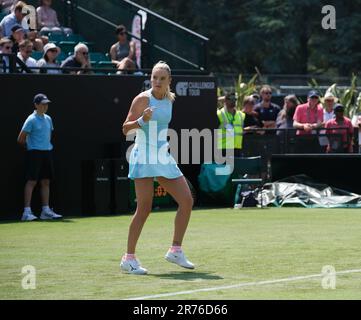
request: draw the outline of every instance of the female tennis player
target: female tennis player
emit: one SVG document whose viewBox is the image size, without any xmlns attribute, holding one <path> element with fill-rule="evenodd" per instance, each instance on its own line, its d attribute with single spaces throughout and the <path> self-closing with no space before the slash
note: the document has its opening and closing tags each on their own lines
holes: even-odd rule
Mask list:
<svg viewBox="0 0 361 320">
<path fill-rule="evenodd" d="M 160 61 L 153 68 L 151 78 L 152 88 L 136 96 L 132 103 L 126 120 L 123 125 L 123 132 L 126 136 L 130 130 L 137 129 L 135 144 L 131 152 L 129 160 L 129 178 L 134 180 L 137 202 L 137 207 L 129 228 L 127 252 L 122 258 L 120 265 L 121 270 L 133 274 L 147 274 L 147 270 L 141 266 L 135 255 L 136 245 L 143 227 L 152 209 L 152 205 L 154 188 L 153 184 L 155 178 L 178 203 L 178 209 L 175 220 L 175 227 L 172 245 L 165 256 L 166 260 L 188 269 L 194 269 L 194 264 L 187 260 L 182 250 L 182 243 L 189 221 L 193 205 L 193 200 L 191 192 L 186 180 L 174 159 L 168 152 L 167 129 L 172 116 L 172 104 L 175 99 L 175 94 L 170 91 L 171 75 L 170 67 L 164 62 Z"/>
</svg>

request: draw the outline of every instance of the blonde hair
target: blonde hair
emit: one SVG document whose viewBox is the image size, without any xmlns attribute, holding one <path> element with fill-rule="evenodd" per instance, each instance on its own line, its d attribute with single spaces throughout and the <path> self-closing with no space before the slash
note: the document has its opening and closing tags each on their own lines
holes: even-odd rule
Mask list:
<svg viewBox="0 0 361 320">
<path fill-rule="evenodd" d="M 153 73 L 155 69 L 159 69 L 166 70 L 168 73 L 169 77 L 171 77 L 171 70 L 169 66 L 166 62 L 162 61 L 159 61 L 159 62 L 155 64 L 152 70 L 152 74 Z M 165 95 L 165 97 L 171 101 L 172 102 L 174 102 L 176 97 L 175 93 L 171 92 L 170 87 L 171 86 L 168 86 Z"/>
</svg>

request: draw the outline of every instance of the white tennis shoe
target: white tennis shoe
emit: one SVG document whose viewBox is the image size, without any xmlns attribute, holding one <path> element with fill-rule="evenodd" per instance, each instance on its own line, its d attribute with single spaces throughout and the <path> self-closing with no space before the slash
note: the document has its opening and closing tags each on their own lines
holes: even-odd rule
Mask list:
<svg viewBox="0 0 361 320">
<path fill-rule="evenodd" d="M 123 256 L 120 265 L 121 270 L 127 273 L 131 274 L 140 275 L 144 275 L 148 273 L 148 270 L 142 267 L 137 259 L 125 260 Z"/>
<path fill-rule="evenodd" d="M 56 214 L 53 210 L 49 209 L 49 210 L 42 211 L 40 218 L 42 220 L 48 220 L 59 219 L 63 218 L 62 215 Z"/>
<path fill-rule="evenodd" d="M 165 256 L 165 259 L 169 262 L 174 263 L 184 268 L 189 269 L 193 269 L 195 268 L 194 264 L 189 261 L 184 254 L 183 251 L 176 252 L 172 252 L 169 250 Z"/>
<path fill-rule="evenodd" d="M 31 212 L 24 212 L 22 216 L 22 219 L 20 220 L 25 221 L 33 221 L 39 219 Z"/>
</svg>

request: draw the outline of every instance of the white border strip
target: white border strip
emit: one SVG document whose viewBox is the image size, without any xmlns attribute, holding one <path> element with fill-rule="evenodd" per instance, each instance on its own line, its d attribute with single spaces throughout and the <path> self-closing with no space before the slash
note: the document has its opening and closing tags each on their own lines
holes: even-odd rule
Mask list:
<svg viewBox="0 0 361 320">
<path fill-rule="evenodd" d="M 320 273 L 322 274 L 318 274 L 303 276 L 298 276 L 281 279 L 270 280 L 264 281 L 255 282 L 241 283 L 233 285 L 214 287 L 193 290 L 168 293 L 152 295 L 140 297 L 129 298 L 124 300 L 138 300 L 155 299 L 175 296 L 192 294 L 199 292 L 206 292 L 224 290 L 239 288 L 255 286 L 274 284 L 280 283 L 297 281 L 323 277 L 330 274 Z M 357 269 L 353 270 L 348 270 L 337 272 L 333 275 L 340 275 L 356 273 L 361 273 L 361 269 Z"/>
</svg>

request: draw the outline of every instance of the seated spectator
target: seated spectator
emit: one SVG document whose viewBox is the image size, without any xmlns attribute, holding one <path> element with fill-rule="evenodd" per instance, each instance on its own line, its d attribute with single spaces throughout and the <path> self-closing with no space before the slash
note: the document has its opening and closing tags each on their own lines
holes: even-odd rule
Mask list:
<svg viewBox="0 0 361 320">
<path fill-rule="evenodd" d="M 118 70 L 123 73 L 126 73 L 126 70 L 133 70 L 137 69 L 135 53 L 135 43 L 132 41 L 129 42 L 127 38 L 127 31 L 124 25 L 121 25 L 116 28 L 116 34 L 119 41 L 113 45 L 110 50 L 110 56 L 113 63 L 116 64 Z"/>
<path fill-rule="evenodd" d="M 20 25 L 16 25 L 11 29 L 12 33 L 10 37 L 9 37 L 13 44 L 12 52 L 16 54 L 19 52 L 19 45 L 24 39 L 25 41 L 25 34 L 23 29 Z"/>
<path fill-rule="evenodd" d="M 34 51 L 41 52 L 42 52 L 44 47 L 44 43 L 42 39 L 40 38 L 38 38 L 38 34 L 37 31 L 30 31 L 32 32 L 28 32 L 27 37 L 33 44 Z"/>
<path fill-rule="evenodd" d="M 130 59 L 126 58 L 122 60 L 117 66 L 119 70 L 118 72 L 117 70 L 117 74 L 134 74 L 136 70 L 136 66 L 135 65 Z"/>
<path fill-rule="evenodd" d="M 262 124 L 257 117 L 257 115 L 254 110 L 255 102 L 255 101 L 252 96 L 250 96 L 245 98 L 243 102 L 243 111 L 245 115 L 244 124 L 244 134 L 248 134 L 255 133 L 261 134 L 265 132 L 263 131 L 252 131 L 252 129 L 262 128 Z"/>
<path fill-rule="evenodd" d="M 334 107 L 338 100 L 331 92 L 327 92 L 325 95 L 323 100 L 324 104 L 324 123 L 334 118 Z"/>
<path fill-rule="evenodd" d="M 20 26 L 22 28 L 26 38 L 27 38 L 33 42 L 35 52 L 36 51 L 42 51 L 44 44 L 46 44 L 49 39 L 41 37 L 43 38 L 38 37 L 37 31 L 28 29 L 24 30 L 24 25 L 23 27 L 22 21 L 25 15 L 21 13 L 23 9 L 26 5 L 23 1 L 18 1 L 14 7 L 13 13 L 11 13 L 5 17 L 0 24 L 0 34 L 2 32 L 6 37 L 10 37 L 12 34 L 12 28 Z"/>
<path fill-rule="evenodd" d="M 67 34 L 73 34 L 72 29 L 63 27 L 62 28 L 58 20 L 57 14 L 55 10 L 51 8 L 52 2 L 52 0 L 40 0 L 40 6 L 36 9 L 37 13 L 38 21 L 38 28 L 40 28 L 40 34 L 45 35 L 43 34 L 48 34 L 49 32 L 62 34 L 62 33 Z"/>
<path fill-rule="evenodd" d="M 278 115 L 276 122 L 277 128 L 284 129 L 293 129 L 293 124 L 294 120 L 293 119 L 296 109 L 297 105 L 299 104 L 296 96 L 294 95 L 289 95 L 284 98 L 284 104 L 283 108 Z"/>
<path fill-rule="evenodd" d="M 12 41 L 8 38 L 5 37 L 0 39 L 0 53 L 8 54 L 12 54 L 12 49 L 13 45 Z M 9 57 L 5 56 L 0 59 L 0 73 L 9 73 Z"/>
<path fill-rule="evenodd" d="M 340 104 L 336 104 L 334 107 L 335 118 L 330 120 L 326 122 L 325 128 L 332 130 L 327 130 L 327 135 L 333 135 L 337 134 L 342 135 L 341 141 L 330 136 L 329 137 L 329 144 L 327 150 L 328 153 L 336 152 L 349 153 L 353 152 L 352 144 L 353 138 L 353 133 L 354 131 L 352 123 L 350 119 L 344 116 L 344 107 Z"/>
<path fill-rule="evenodd" d="M 24 2 L 20 1 L 18 2 L 17 2 L 12 13 L 4 17 L 0 23 L 0 36 L 6 37 L 10 37 L 12 33 L 12 28 L 17 25 L 21 25 L 23 19 L 26 15 L 22 13 L 23 8 L 27 5 Z M 25 30 L 26 32 L 29 30 Z"/>
<path fill-rule="evenodd" d="M 308 102 L 304 104 L 297 106 L 294 116 L 294 125 L 293 125 L 295 129 L 299 129 L 296 134 L 299 135 L 316 134 L 317 132 L 315 129 L 321 128 L 323 124 L 323 120 L 324 116 L 323 113 L 323 109 L 319 102 L 319 94 L 316 90 L 311 90 L 308 94 Z"/>
<path fill-rule="evenodd" d="M 0 3 L 0 10 L 1 10 L 6 13 L 10 13 L 13 9 L 15 5 L 18 1 L 19 0 L 2 0 Z"/>
<path fill-rule="evenodd" d="M 31 55 L 33 51 L 33 45 L 31 41 L 27 39 L 21 42 L 19 46 L 19 52 L 17 56 L 27 67 L 31 68 L 35 68 L 37 67 L 37 63 L 36 60 L 31 57 Z M 31 72 L 37 72 L 37 69 L 31 69 Z"/>
<path fill-rule="evenodd" d="M 56 69 L 46 69 L 49 68 L 57 68 L 61 66 L 56 61 L 56 60 L 61 51 L 59 47 L 57 47 L 54 43 L 50 43 L 44 46 L 44 54 L 43 58 L 38 61 L 37 66 L 42 69 L 40 69 L 40 73 L 56 74 L 60 74 L 62 70 Z"/>
<path fill-rule="evenodd" d="M 19 46 L 22 41 L 26 39 L 24 29 L 19 25 L 17 25 L 12 28 L 12 33 L 10 37 L 9 37 L 11 41 L 12 39 L 13 45 L 12 52 L 17 54 L 19 51 Z"/>
<path fill-rule="evenodd" d="M 91 63 L 89 57 L 89 51 L 88 47 L 84 44 L 80 43 L 74 47 L 74 55 L 71 56 L 66 59 L 61 65 L 62 68 L 81 68 L 84 70 L 75 71 L 63 69 L 63 73 L 68 74 L 77 74 L 92 73 L 90 69 L 91 69 Z"/>
<path fill-rule="evenodd" d="M 277 117 L 280 111 L 281 110 L 279 106 L 271 102 L 272 94 L 272 90 L 270 86 L 266 85 L 265 85 L 260 89 L 261 102 L 256 105 L 254 110 L 258 114 L 258 118 L 261 122 L 264 128 L 268 129 L 272 129 L 276 128 L 276 123 Z"/>
</svg>

